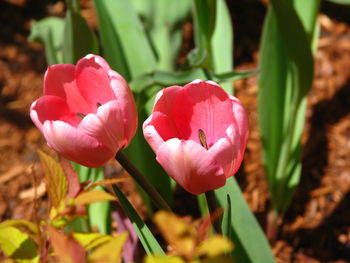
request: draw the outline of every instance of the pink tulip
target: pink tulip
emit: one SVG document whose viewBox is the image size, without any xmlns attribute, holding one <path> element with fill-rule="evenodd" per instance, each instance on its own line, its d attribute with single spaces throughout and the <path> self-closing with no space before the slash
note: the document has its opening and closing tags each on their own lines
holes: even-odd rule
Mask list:
<svg viewBox="0 0 350 263">
<path fill-rule="evenodd" d="M 88 55 L 77 62 L 77 65 L 59 64 L 51 66 L 47 69 L 44 80 L 44 95 L 31 104 L 30 113 L 31 119 L 43 134 L 49 146 L 66 158 L 83 165 L 90 167 L 100 167 L 113 158 L 118 151 L 129 144 L 137 129 L 137 114 L 135 102 L 131 91 L 123 77 L 111 69 L 107 63 L 102 57 L 94 55 Z"/>
<path fill-rule="evenodd" d="M 238 99 L 226 93 L 219 85 L 212 81 L 196 80 L 182 87 L 174 86 L 163 89 L 157 95 L 152 115 L 144 122 L 143 127 L 144 136 L 156 154 L 156 159 L 170 176 L 187 191 L 193 194 L 198 194 L 224 186 L 227 178 L 235 174 L 242 161 L 248 137 L 248 120 L 244 108 Z"/>
</svg>

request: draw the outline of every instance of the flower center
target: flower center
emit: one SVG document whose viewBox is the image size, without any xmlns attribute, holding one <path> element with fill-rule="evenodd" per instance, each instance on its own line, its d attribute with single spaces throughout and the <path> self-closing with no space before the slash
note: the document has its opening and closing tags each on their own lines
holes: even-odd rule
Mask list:
<svg viewBox="0 0 350 263">
<path fill-rule="evenodd" d="M 204 147 L 207 151 L 208 149 L 208 148 L 205 134 L 203 130 L 201 129 L 199 129 L 198 132 L 198 136 L 201 146 Z"/>
</svg>

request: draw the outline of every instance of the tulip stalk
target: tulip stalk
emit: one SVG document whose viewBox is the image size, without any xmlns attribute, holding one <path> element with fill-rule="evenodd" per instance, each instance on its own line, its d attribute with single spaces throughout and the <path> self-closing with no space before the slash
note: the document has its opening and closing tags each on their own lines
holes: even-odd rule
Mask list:
<svg viewBox="0 0 350 263">
<path fill-rule="evenodd" d="M 115 158 L 120 164 L 133 178 L 141 187 L 151 198 L 155 204 L 159 209 L 164 210 L 171 212 L 172 212 L 171 209 L 167 203 L 163 198 L 153 186 L 137 168 L 133 165 L 122 151 L 120 151 L 116 154 Z"/>
<path fill-rule="evenodd" d="M 221 221 L 219 216 L 219 218 L 217 218 L 216 214 L 219 208 L 217 204 L 217 203 L 214 192 L 212 189 L 211 191 L 209 191 L 205 192 L 205 196 L 207 201 L 207 205 L 209 210 L 212 226 L 213 226 L 215 230 L 218 234 L 222 234 L 221 226 L 220 221 Z"/>
</svg>

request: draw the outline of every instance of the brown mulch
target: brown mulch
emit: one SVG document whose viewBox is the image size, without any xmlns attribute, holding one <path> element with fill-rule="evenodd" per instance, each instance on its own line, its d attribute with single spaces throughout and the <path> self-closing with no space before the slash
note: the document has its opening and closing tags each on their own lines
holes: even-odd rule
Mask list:
<svg viewBox="0 0 350 263">
<path fill-rule="evenodd" d="M 349 8 L 324 4 L 320 18 L 321 35 L 316 56 L 315 81 L 309 95 L 304 137 L 303 166 L 301 181 L 292 203 L 285 216 L 284 223 L 273 246 L 273 250 L 278 262 L 350 262 L 350 86 L 350 24 L 346 15 L 350 13 Z M 28 111 L 31 102 L 41 95 L 43 74 L 46 68 L 44 51 L 41 45 L 27 42 L 31 19 L 39 19 L 50 13 L 59 11 L 61 6 L 45 4 L 41 1 L 9 0 L 0 2 L 0 166 L 0 221 L 11 218 L 20 218 L 33 219 L 34 214 L 42 218 L 47 212 L 47 199 L 41 178 L 41 171 L 35 151 L 40 147 L 48 151 L 42 136 L 30 121 Z M 261 149 L 256 108 L 258 87 L 255 77 L 235 82 L 236 95 L 242 100 L 249 113 L 251 131 L 243 166 L 237 175 L 238 180 L 244 192 L 244 196 L 264 228 L 266 215 L 270 206 L 269 195 L 261 159 Z M 245 1 L 233 3 L 231 7 L 235 29 L 235 63 L 238 69 L 249 69 L 256 68 L 258 56 L 258 46 L 262 23 L 266 7 L 260 1 Z M 39 210 L 35 210 L 33 185 L 38 186 Z"/>
</svg>

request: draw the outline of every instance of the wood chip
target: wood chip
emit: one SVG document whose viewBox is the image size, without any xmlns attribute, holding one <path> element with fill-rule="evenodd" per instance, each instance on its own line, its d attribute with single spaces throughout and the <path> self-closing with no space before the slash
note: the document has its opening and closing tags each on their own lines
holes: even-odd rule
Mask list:
<svg viewBox="0 0 350 263">
<path fill-rule="evenodd" d="M 26 167 L 23 165 L 14 165 L 11 169 L 4 173 L 0 174 L 0 184 L 3 184 L 16 177 L 20 175 L 25 171 Z"/>
<path fill-rule="evenodd" d="M 37 199 L 44 195 L 46 192 L 46 187 L 44 182 L 42 182 L 38 185 L 40 186 L 35 186 L 29 189 L 21 191 L 19 194 L 19 198 L 23 200 L 25 199 L 34 200 L 35 198 Z"/>
</svg>

